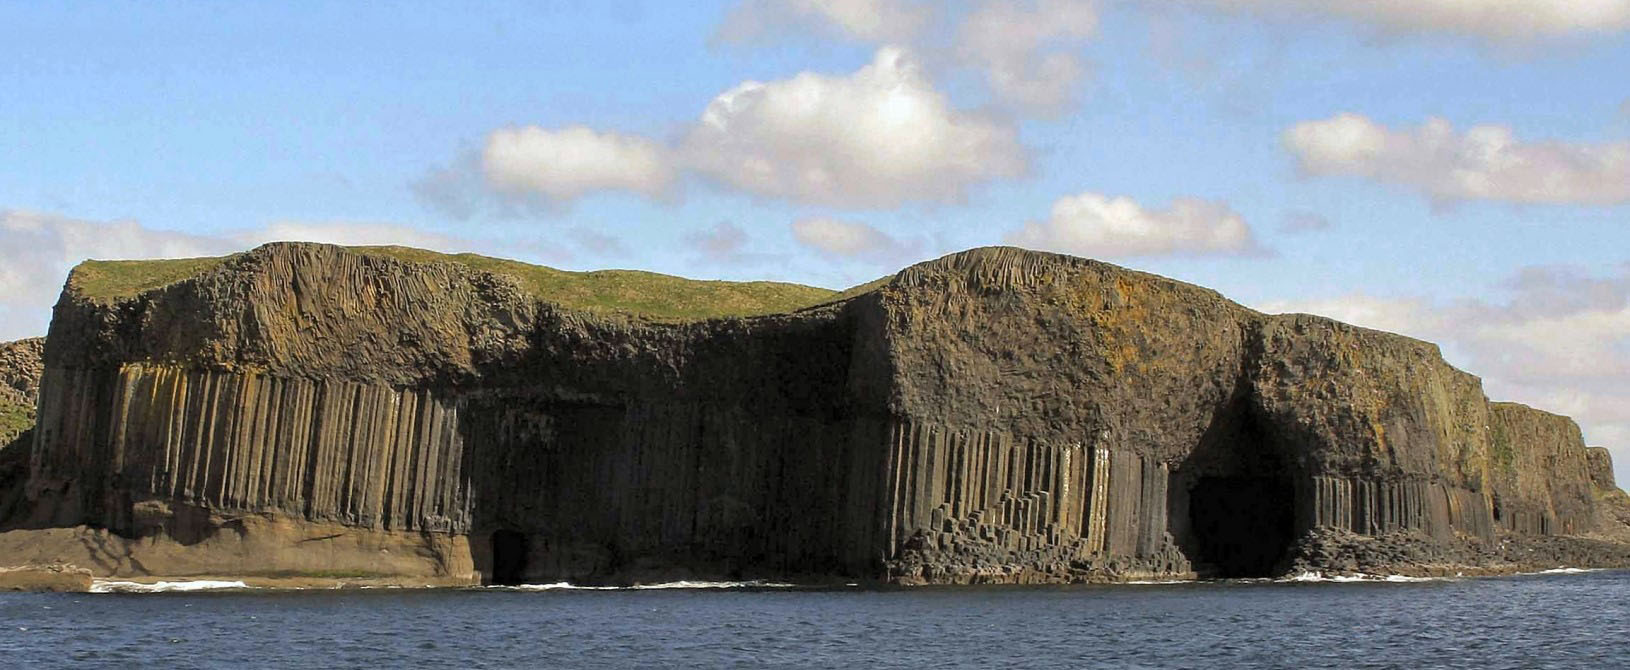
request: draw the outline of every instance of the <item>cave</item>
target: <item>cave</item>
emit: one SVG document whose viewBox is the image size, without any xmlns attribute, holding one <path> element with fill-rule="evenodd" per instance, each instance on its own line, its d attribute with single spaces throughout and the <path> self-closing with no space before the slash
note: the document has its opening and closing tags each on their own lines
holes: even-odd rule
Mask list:
<svg viewBox="0 0 1630 670">
<path fill-rule="evenodd" d="M 522 583 L 527 565 L 529 549 L 529 541 L 526 535 L 517 531 L 505 529 L 496 531 L 491 535 L 491 568 L 489 583 L 497 585 L 514 585 Z"/>
<path fill-rule="evenodd" d="M 1200 578 L 1247 578 L 1272 577 L 1285 568 L 1286 557 L 1293 544 L 1296 526 L 1296 489 L 1283 444 L 1252 409 L 1244 390 L 1219 406 L 1198 445 L 1172 473 L 1168 495 L 1168 507 L 1174 538 Z"/>
<path fill-rule="evenodd" d="M 1281 477 L 1265 476 L 1208 476 L 1197 479 L 1188 496 L 1189 520 L 1197 562 L 1209 568 L 1207 576 L 1227 578 L 1269 577 L 1274 575 L 1292 540 L 1294 491 L 1289 481 Z"/>
</svg>

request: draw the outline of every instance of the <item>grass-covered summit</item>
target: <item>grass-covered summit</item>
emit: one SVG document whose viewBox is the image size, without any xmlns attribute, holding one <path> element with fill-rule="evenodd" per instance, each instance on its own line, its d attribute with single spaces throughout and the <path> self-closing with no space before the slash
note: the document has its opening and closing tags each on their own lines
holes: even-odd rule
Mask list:
<svg viewBox="0 0 1630 670">
<path fill-rule="evenodd" d="M 636 270 L 571 271 L 469 253 L 451 254 L 398 246 L 346 247 L 356 253 L 419 263 L 452 263 L 487 272 L 512 276 L 527 290 L 539 298 L 569 308 L 600 312 L 621 312 L 659 320 L 690 320 L 787 312 L 827 302 L 840 294 L 829 289 L 782 282 L 761 281 L 741 282 L 693 279 Z M 86 261 L 75 268 L 69 279 L 70 286 L 82 296 L 99 301 L 111 301 L 132 296 L 207 272 L 233 257 L 220 257 L 160 260 Z"/>
</svg>

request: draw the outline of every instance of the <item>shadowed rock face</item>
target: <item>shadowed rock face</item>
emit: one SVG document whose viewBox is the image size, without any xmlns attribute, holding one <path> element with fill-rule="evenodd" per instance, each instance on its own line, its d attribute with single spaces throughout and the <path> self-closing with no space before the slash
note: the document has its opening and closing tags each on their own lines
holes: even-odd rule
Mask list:
<svg viewBox="0 0 1630 670">
<path fill-rule="evenodd" d="M 1601 530 L 1590 477 L 1598 471 L 1568 418 L 1484 399 L 1478 379 L 1445 365 L 1434 345 L 1306 315 L 1263 316 L 1198 287 L 1083 259 L 1004 248 L 977 249 L 908 268 L 870 292 L 835 303 L 775 316 L 673 323 L 568 310 L 525 293 L 513 279 L 445 263 L 408 263 L 318 244 L 265 245 L 175 284 L 109 303 L 84 297 L 69 279 L 50 331 L 26 505 L 5 523 L 35 528 L 83 525 L 217 552 L 228 541 L 296 544 L 301 524 L 346 536 L 354 546 L 401 546 L 426 557 L 425 574 L 504 581 L 841 576 L 907 582 L 1020 582 L 1275 573 L 1350 538 L 1400 538 L 1461 557 L 1500 538 L 1576 535 Z M 250 529 L 275 520 L 282 534 L 257 537 Z"/>
</svg>

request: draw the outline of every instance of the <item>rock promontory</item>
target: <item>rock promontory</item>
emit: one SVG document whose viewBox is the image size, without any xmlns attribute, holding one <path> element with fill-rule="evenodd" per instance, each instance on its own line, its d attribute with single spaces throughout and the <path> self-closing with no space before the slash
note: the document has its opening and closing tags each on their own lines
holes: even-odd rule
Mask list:
<svg viewBox="0 0 1630 670">
<path fill-rule="evenodd" d="M 633 273 L 566 273 L 485 258 L 283 242 L 222 259 L 83 265 L 69 277 L 44 344 L 36 427 L 1 472 L 0 553 L 122 576 L 314 575 L 449 582 L 620 582 L 691 578 L 861 579 L 898 583 L 1016 583 L 1271 575 L 1302 570 L 1430 573 L 1630 565 L 1630 543 L 1606 450 L 1587 450 L 1573 421 L 1520 405 L 1488 401 L 1477 378 L 1446 364 L 1433 344 L 1307 315 L 1261 315 L 1206 289 L 1086 259 L 1007 248 L 975 249 L 927 262 L 842 294 L 788 285 L 700 282 Z"/>
</svg>

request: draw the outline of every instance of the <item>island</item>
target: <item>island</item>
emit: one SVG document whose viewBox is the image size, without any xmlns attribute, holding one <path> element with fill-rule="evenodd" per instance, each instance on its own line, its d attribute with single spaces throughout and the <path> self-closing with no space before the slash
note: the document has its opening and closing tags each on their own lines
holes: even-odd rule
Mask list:
<svg viewBox="0 0 1630 670">
<path fill-rule="evenodd" d="M 501 259 L 399 248 L 276 243 L 218 259 L 83 262 L 68 277 L 46 337 L 0 347 L 0 481 L 0 564 L 77 571 L 96 577 L 443 585 L 540 583 L 625 584 L 689 579 L 902 584 L 1052 583 L 1280 576 L 1306 572 L 1433 575 L 1630 565 L 1630 503 L 1614 482 L 1607 450 L 1586 447 L 1573 420 L 1518 404 L 1489 401 L 1477 377 L 1447 365 L 1434 344 L 1306 314 L 1259 314 L 1205 288 L 1088 259 L 1004 247 L 969 249 L 843 292 L 780 283 L 699 281 L 633 271 L 568 272 Z"/>
</svg>

